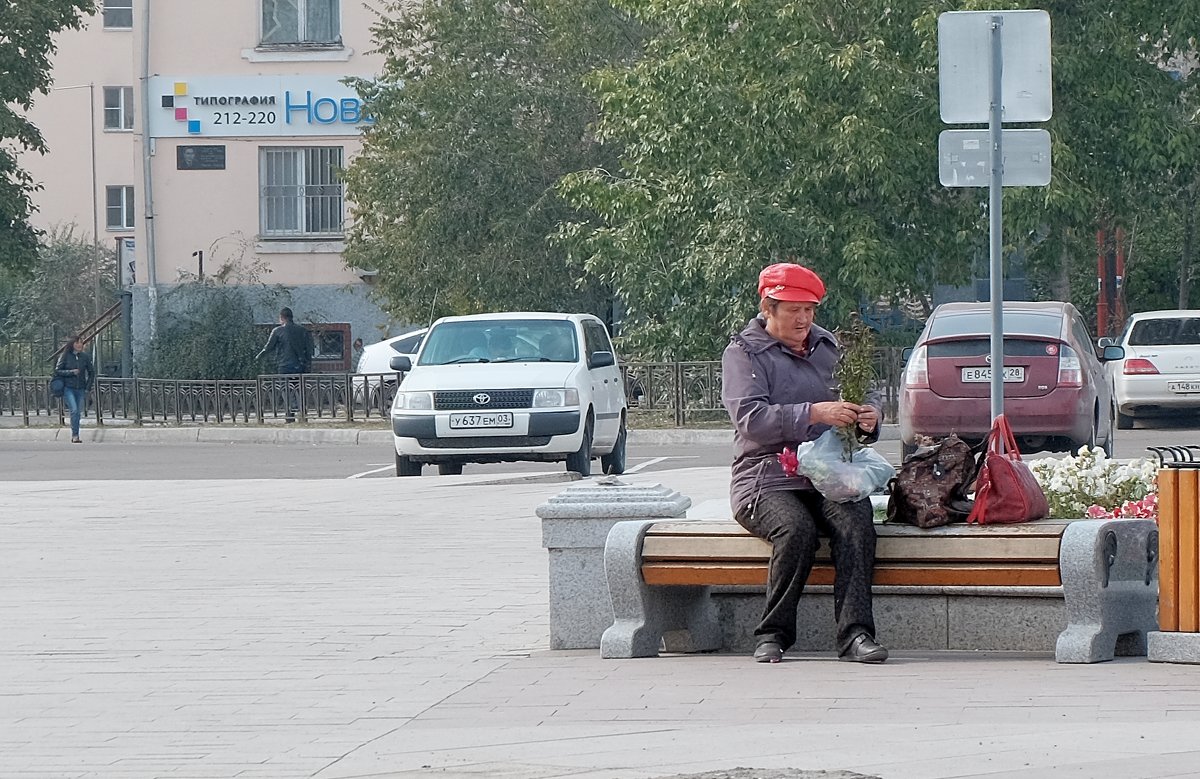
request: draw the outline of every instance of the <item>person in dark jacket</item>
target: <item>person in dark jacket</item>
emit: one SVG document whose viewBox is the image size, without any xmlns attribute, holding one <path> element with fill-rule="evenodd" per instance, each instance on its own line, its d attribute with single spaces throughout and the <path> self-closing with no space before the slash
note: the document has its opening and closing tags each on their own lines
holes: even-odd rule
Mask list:
<svg viewBox="0 0 1200 779">
<path fill-rule="evenodd" d="M 292 310 L 288 307 L 282 307 L 279 316 L 279 325 L 273 329 L 266 344 L 255 358 L 259 359 L 274 351 L 279 374 L 300 374 L 307 373 L 311 366 L 311 358 L 313 351 L 313 343 L 311 335 L 307 329 L 295 323 Z M 288 408 L 285 418 L 287 422 L 294 422 L 295 414 L 298 409 L 298 389 L 289 380 L 286 400 Z"/>
<path fill-rule="evenodd" d="M 56 364 L 55 375 L 64 379 L 63 399 L 69 411 L 72 436 L 71 443 L 81 443 L 80 424 L 82 414 L 86 407 L 86 399 L 95 381 L 95 372 L 90 355 L 84 351 L 83 337 L 73 336 L 64 346 L 63 350 Z"/>
<path fill-rule="evenodd" d="M 760 313 L 729 343 L 723 354 L 722 400 L 735 428 L 735 455 L 732 467 L 731 501 L 735 519 L 752 534 L 772 543 L 764 614 L 756 630 L 755 661 L 777 663 L 796 640 L 797 605 L 811 570 L 821 535 L 829 535 L 835 569 L 834 604 L 839 659 L 861 662 L 882 663 L 889 654 L 875 639 L 871 590 L 876 540 L 870 498 L 844 504 L 822 498 L 805 476 L 785 474 L 778 457 L 785 447 L 795 450 L 799 443 L 814 440 L 832 426 L 855 424 L 860 441 L 876 441 L 882 409 L 877 396 L 869 397 L 865 406 L 841 401 L 833 374 L 841 352 L 834 334 L 814 323 L 815 312 L 826 291 L 823 281 L 810 269 L 790 262 L 767 266 L 759 276 Z"/>
</svg>

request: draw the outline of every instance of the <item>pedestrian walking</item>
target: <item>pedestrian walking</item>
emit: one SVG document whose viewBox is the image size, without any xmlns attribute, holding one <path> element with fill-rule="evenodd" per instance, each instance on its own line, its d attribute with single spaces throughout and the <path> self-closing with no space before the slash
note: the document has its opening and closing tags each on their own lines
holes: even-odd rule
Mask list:
<svg viewBox="0 0 1200 779">
<path fill-rule="evenodd" d="M 95 380 L 95 369 L 90 355 L 85 351 L 82 337 L 77 335 L 67 341 L 55 367 L 55 376 L 64 379 L 63 399 L 69 411 L 72 436 L 71 443 L 81 443 L 80 430 L 81 417 L 86 409 L 86 400 Z"/>
<path fill-rule="evenodd" d="M 299 375 L 309 372 L 313 350 L 313 341 L 311 335 L 307 329 L 295 323 L 292 310 L 288 307 L 283 307 L 279 314 L 279 325 L 273 329 L 266 344 L 255 358 L 260 359 L 273 352 L 277 361 L 278 373 L 286 375 Z M 295 422 L 295 413 L 299 410 L 299 389 L 297 380 L 287 380 L 285 395 L 287 409 L 285 422 Z"/>
</svg>

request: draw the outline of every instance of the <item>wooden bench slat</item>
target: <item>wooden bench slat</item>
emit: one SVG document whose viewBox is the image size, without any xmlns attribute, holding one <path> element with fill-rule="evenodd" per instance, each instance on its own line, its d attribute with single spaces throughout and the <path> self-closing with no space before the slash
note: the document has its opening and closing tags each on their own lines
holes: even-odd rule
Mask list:
<svg viewBox="0 0 1200 779">
<path fill-rule="evenodd" d="M 1008 536 L 1025 538 L 1031 536 L 1060 537 L 1073 520 L 1055 519 L 1046 519 L 1033 522 L 1008 525 L 969 525 L 965 523 L 956 523 L 938 528 L 924 529 L 902 524 L 876 524 L 876 531 L 880 538 L 900 536 L 905 537 L 943 537 L 947 536 L 982 537 Z M 704 537 L 719 537 L 749 535 L 746 531 L 731 520 L 693 521 L 665 521 L 655 523 L 646 533 L 647 538 L 658 536 Z"/>
<path fill-rule="evenodd" d="M 1032 564 L 993 566 L 970 564 L 914 565 L 882 564 L 876 566 L 873 581 L 875 585 L 927 586 L 1061 586 L 1061 580 L 1057 566 Z M 650 585 L 766 585 L 767 567 L 763 564 L 740 563 L 705 564 L 660 562 L 643 564 L 642 569 L 643 580 Z M 832 585 L 834 576 L 832 565 L 816 564 L 809 578 L 809 584 Z"/>
<path fill-rule="evenodd" d="M 930 561 L 964 562 L 978 560 L 1014 562 L 1027 561 L 1057 563 L 1060 541 L 1058 537 L 1041 538 L 979 537 L 945 537 L 934 539 L 915 537 L 890 537 L 877 539 L 876 562 Z M 754 536 L 709 537 L 646 536 L 643 546 L 643 560 L 647 562 L 666 561 L 766 561 L 770 555 L 770 545 Z M 817 560 L 830 560 L 830 542 L 823 538 L 817 554 Z"/>
</svg>

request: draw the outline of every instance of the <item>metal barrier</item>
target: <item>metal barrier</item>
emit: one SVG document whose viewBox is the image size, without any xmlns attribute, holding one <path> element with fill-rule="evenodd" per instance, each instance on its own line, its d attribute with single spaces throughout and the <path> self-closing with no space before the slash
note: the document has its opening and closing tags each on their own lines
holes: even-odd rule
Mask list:
<svg viewBox="0 0 1200 779">
<path fill-rule="evenodd" d="M 126 419 L 134 424 L 207 422 L 253 424 L 288 416 L 290 405 L 299 419 L 335 419 L 347 422 L 387 418 L 400 380 L 396 373 L 371 374 L 329 373 L 294 375 L 264 375 L 249 380 L 184 380 L 100 377 L 95 384 L 89 412 L 101 426 L 105 420 Z M 721 400 L 721 363 L 717 361 L 693 362 L 625 363 L 624 368 L 630 419 L 633 426 L 684 425 L 708 422 L 729 425 Z M 49 394 L 47 377 L 0 377 L 0 415 L 22 416 L 25 425 L 38 416 L 56 414 L 62 419 L 61 403 Z M 875 362 L 876 388 L 882 400 L 884 421 L 896 421 L 902 364 L 899 349 L 876 349 Z"/>
<path fill-rule="evenodd" d="M 1159 630 L 1165 632 L 1200 633 L 1200 446 L 1190 445 L 1183 447 L 1147 447 L 1158 457 L 1160 468 L 1157 475 L 1158 497 L 1159 560 Z"/>
</svg>

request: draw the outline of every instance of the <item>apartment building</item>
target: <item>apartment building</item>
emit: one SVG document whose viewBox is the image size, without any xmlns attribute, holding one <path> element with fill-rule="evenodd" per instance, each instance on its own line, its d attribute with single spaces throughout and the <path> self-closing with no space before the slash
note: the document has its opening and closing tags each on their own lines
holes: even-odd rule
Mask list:
<svg viewBox="0 0 1200 779">
<path fill-rule="evenodd" d="M 370 54 L 372 11 L 359 0 L 105 0 L 83 30 L 66 32 L 59 36 L 52 93 L 39 99 L 31 115 L 51 148 L 47 156 L 26 155 L 22 162 L 44 188 L 37 196 L 39 227 L 68 224 L 118 251 L 121 285 L 133 293 L 132 333 L 135 351 L 153 337 L 171 310 L 171 291 L 183 278 L 233 262 L 248 271 L 260 267 L 259 282 L 285 287 L 298 321 L 322 323 L 316 366 L 329 371 L 350 368 L 350 343 L 357 336 L 369 343 L 391 333 L 387 316 L 368 298 L 370 272 L 347 268 L 342 261 L 348 207 L 338 171 L 360 148 L 360 131 L 369 121 L 354 90 L 341 82 L 347 77 L 373 75 L 379 67 L 379 56 Z M 274 321 L 277 309 L 265 303 L 255 317 L 265 324 Z"/>
</svg>

